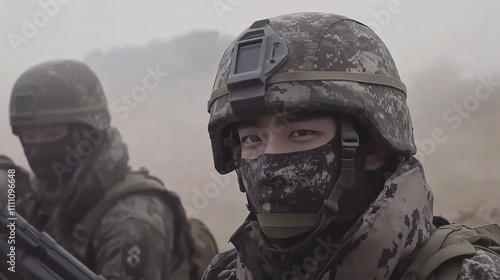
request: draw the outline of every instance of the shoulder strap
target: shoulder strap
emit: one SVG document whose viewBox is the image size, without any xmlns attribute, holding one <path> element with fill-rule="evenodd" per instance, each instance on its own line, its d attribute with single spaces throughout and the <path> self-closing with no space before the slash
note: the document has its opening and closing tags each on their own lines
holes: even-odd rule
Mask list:
<svg viewBox="0 0 500 280">
<path fill-rule="evenodd" d="M 197 276 L 196 279 L 201 279 L 205 271 L 214 257 L 219 253 L 217 245 L 215 238 L 210 231 L 207 225 L 200 220 L 195 218 L 188 219 L 190 228 L 190 232 L 194 242 L 194 251 L 191 257 L 191 262 L 195 265 L 197 270 L 196 273 Z"/>
<path fill-rule="evenodd" d="M 83 260 L 84 260 L 86 255 L 91 235 L 99 225 L 106 212 L 114 206 L 121 199 L 127 196 L 138 193 L 162 193 L 166 191 L 161 181 L 140 171 L 127 174 L 125 178 L 107 192 L 98 204 L 92 208 L 90 212 L 86 214 L 82 221 L 76 225 L 73 231 L 73 250 L 75 254 Z M 149 180 L 151 183 L 145 183 L 145 180 Z"/>
<path fill-rule="evenodd" d="M 475 228 L 475 229 L 479 234 L 483 234 L 488 236 L 491 240 L 493 246 L 489 246 L 496 249 L 496 248 L 500 247 L 500 226 L 497 224 L 488 224 L 490 225 L 486 225 Z"/>
<path fill-rule="evenodd" d="M 462 258 L 477 255 L 477 249 L 482 249 L 496 254 L 500 253 L 500 247 L 495 247 L 500 245 L 500 227 L 495 224 L 485 226 L 477 228 L 471 228 L 458 224 L 452 224 L 440 217 L 435 217 L 434 224 L 438 227 L 423 247 L 419 249 L 413 261 L 406 271 L 404 275 L 411 275 L 420 280 L 425 280 L 428 276 L 439 268 L 439 276 L 443 279 L 452 279 L 456 278 L 461 268 Z M 454 259 L 459 261 L 450 261 Z"/>
<path fill-rule="evenodd" d="M 435 269 L 439 267 L 448 260 L 461 256 L 471 256 L 476 254 L 476 250 L 473 245 L 467 242 L 463 241 L 444 247 L 442 246 L 447 238 L 453 233 L 461 229 L 461 225 L 447 225 L 439 228 L 433 233 L 427 242 L 419 251 L 418 255 L 408 269 L 408 272 L 414 275 L 418 279 L 426 279 Z"/>
<path fill-rule="evenodd" d="M 80 223 L 76 225 L 73 234 L 74 241 L 72 246 L 74 253 L 83 260 L 85 260 L 91 235 L 99 225 L 102 219 L 108 210 L 115 205 L 117 201 L 127 196 L 135 194 L 156 194 L 169 205 L 174 214 L 175 231 L 174 236 L 178 237 L 174 244 L 175 248 L 176 258 L 182 260 L 179 265 L 169 276 L 173 279 L 186 280 L 193 280 L 197 272 L 192 264 L 191 259 L 195 246 L 194 241 L 190 233 L 189 223 L 179 197 L 175 193 L 168 191 L 160 180 L 155 177 L 149 175 L 145 172 L 138 171 L 130 173 L 123 180 L 110 190 L 106 194 L 102 200 L 88 213 Z M 145 183 L 146 179 L 150 183 Z"/>
</svg>

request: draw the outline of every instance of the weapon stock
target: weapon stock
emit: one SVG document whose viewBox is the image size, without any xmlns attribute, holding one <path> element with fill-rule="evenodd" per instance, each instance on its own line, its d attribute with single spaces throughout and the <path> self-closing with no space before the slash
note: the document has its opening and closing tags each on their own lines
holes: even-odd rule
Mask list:
<svg viewBox="0 0 500 280">
<path fill-rule="evenodd" d="M 2 203 L 0 202 L 0 265 L 1 273 L 10 280 L 19 280 L 23 279 L 38 280 L 106 280 L 103 276 L 94 273 L 78 260 L 63 248 L 45 232 L 40 232 L 28 223 L 25 219 Z"/>
</svg>

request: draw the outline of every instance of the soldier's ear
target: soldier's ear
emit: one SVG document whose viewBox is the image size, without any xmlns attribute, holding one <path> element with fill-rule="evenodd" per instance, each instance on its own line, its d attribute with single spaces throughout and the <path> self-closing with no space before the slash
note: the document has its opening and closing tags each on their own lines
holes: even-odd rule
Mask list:
<svg viewBox="0 0 500 280">
<path fill-rule="evenodd" d="M 367 155 L 365 161 L 365 169 L 369 171 L 377 170 L 378 169 L 384 165 L 387 161 L 389 157 L 389 153 L 387 149 L 383 146 L 379 146 L 378 148 L 377 146 L 376 152 L 371 154 Z"/>
</svg>

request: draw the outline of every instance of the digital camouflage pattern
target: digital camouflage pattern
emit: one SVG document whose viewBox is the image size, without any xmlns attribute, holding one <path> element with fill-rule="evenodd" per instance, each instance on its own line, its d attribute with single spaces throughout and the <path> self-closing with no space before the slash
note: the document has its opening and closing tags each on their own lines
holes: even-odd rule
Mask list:
<svg viewBox="0 0 500 280">
<path fill-rule="evenodd" d="M 259 157 L 240 160 L 240 173 L 247 195 L 254 210 L 257 214 L 266 213 L 303 213 L 314 214 L 318 213 L 323 204 L 325 198 L 331 191 L 338 175 L 336 171 L 339 161 L 336 156 L 339 152 L 337 146 L 339 137 L 335 137 L 333 140 L 321 147 L 304 152 L 289 154 L 265 154 Z"/>
<path fill-rule="evenodd" d="M 500 279 L 500 257 L 497 256 L 482 250 L 479 250 L 477 255 L 469 259 L 464 259 L 460 275 L 459 280 L 468 280 L 487 279 L 496 280 Z"/>
<path fill-rule="evenodd" d="M 91 127 L 100 129 L 109 127 L 110 117 L 107 104 L 107 100 L 100 82 L 94 72 L 84 63 L 72 60 L 57 60 L 38 64 L 25 71 L 17 80 L 13 86 L 10 104 L 10 121 L 15 135 L 15 128 L 20 125 L 37 125 L 59 123 L 78 123 L 85 124 Z"/>
<path fill-rule="evenodd" d="M 432 224 L 433 212 L 432 214 L 433 197 L 432 192 L 425 180 L 422 166 L 413 156 L 402 161 L 396 172 L 386 182 L 383 191 L 338 245 L 331 242 L 333 231 L 327 232 L 319 237 L 309 250 L 295 259 L 287 259 L 269 252 L 262 244 L 258 221 L 247 220 L 231 239 L 236 248 L 220 254 L 212 261 L 203 278 L 207 280 L 221 280 L 308 279 L 335 280 L 348 279 L 390 279 L 391 275 L 399 262 L 425 243 L 435 228 Z M 463 260 L 459 280 L 491 280 L 500 279 L 500 257 L 481 250 L 474 256 Z M 261 267 L 259 271 L 251 271 L 248 264 L 257 259 L 255 267 Z M 259 256 L 249 253 L 249 247 L 258 248 Z M 434 274 L 429 280 L 438 279 Z"/>
<path fill-rule="evenodd" d="M 388 49 L 382 41 L 373 31 L 363 24 L 339 15 L 316 13 L 298 13 L 269 19 L 270 25 L 279 37 L 286 43 L 289 50 L 288 60 L 274 75 L 295 71 L 328 71 L 355 72 L 384 75 L 399 81 L 400 79 L 397 69 Z M 270 112 L 281 113 L 295 113 L 313 111 L 332 111 L 344 113 L 357 119 L 368 128 L 373 137 L 384 140 L 398 153 L 417 153 L 413 137 L 413 129 L 405 93 L 394 88 L 366 83 L 335 81 L 299 81 L 274 84 L 267 86 L 265 98 Z M 215 100 L 210 109 L 209 132 L 212 143 L 213 154 L 216 168 L 222 175 L 235 169 L 230 157 L 231 151 L 227 152 L 223 140 L 227 135 L 224 130 L 227 126 L 240 120 L 233 115 L 229 100 L 229 95 L 225 95 Z M 225 86 L 229 75 L 234 41 L 223 54 L 215 79 L 213 90 Z"/>
<path fill-rule="evenodd" d="M 103 218 L 99 228 L 93 234 L 91 249 L 86 256 L 80 257 L 73 250 L 73 239 L 71 230 L 75 225 L 75 221 L 79 221 L 96 203 L 99 197 L 111 188 L 129 172 L 127 165 L 128 159 L 128 153 L 119 133 L 116 129 L 109 129 L 107 140 L 81 165 L 73 175 L 70 181 L 52 184 L 35 179 L 34 191 L 28 195 L 26 199 L 18 201 L 18 209 L 28 222 L 40 230 L 45 231 L 67 250 L 75 255 L 94 272 L 102 274 L 106 279 L 151 279 L 165 279 L 172 269 L 176 260 L 172 253 L 174 240 L 173 216 L 170 208 L 159 198 L 147 195 L 131 195 L 112 207 Z"/>
<path fill-rule="evenodd" d="M 106 277 L 120 279 L 127 276 L 136 276 L 132 279 L 167 279 L 169 274 L 173 271 L 176 259 L 173 253 L 174 248 L 174 218 L 172 212 L 161 199 L 150 195 L 135 195 L 122 200 L 108 212 L 102 221 L 101 225 L 95 233 L 92 248 L 96 248 L 96 262 L 95 270 Z"/>
</svg>

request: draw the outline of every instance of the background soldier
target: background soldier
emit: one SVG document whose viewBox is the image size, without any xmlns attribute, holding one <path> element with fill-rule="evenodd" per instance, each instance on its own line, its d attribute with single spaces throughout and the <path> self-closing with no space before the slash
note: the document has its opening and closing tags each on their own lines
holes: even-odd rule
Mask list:
<svg viewBox="0 0 500 280">
<path fill-rule="evenodd" d="M 85 63 L 69 60 L 57 60 L 39 64 L 29 69 L 20 76 L 13 87 L 10 108 L 10 120 L 13 133 L 19 137 L 30 166 L 36 177 L 31 192 L 18 202 L 19 213 L 31 224 L 41 231 L 46 231 L 61 245 L 91 269 L 109 279 L 188 279 L 190 275 L 192 244 L 189 233 L 189 224 L 179 200 L 175 194 L 167 191 L 160 180 L 151 176 L 144 170 L 133 172 L 128 165 L 129 158 L 127 147 L 116 128 L 110 126 L 110 115 L 101 83 L 93 71 Z"/>
</svg>

